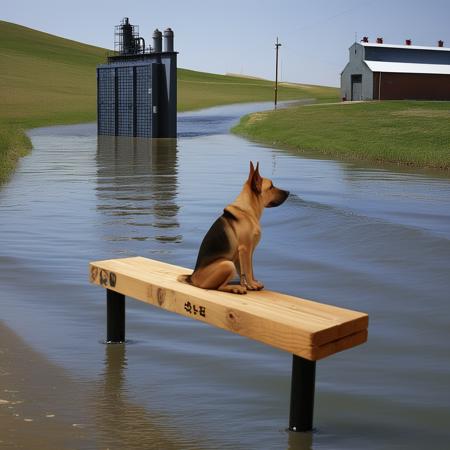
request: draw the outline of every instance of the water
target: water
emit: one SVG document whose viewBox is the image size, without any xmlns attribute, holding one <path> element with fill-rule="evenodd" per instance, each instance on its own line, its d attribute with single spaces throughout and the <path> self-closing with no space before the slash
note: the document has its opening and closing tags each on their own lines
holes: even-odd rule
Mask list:
<svg viewBox="0 0 450 450">
<path fill-rule="evenodd" d="M 36 349 L 86 387 L 85 427 L 93 432 L 98 448 L 229 449 L 399 449 L 448 448 L 450 415 L 450 274 L 450 181 L 448 177 L 359 166 L 333 161 L 314 159 L 248 142 L 227 132 L 240 115 L 265 106 L 251 105 L 218 108 L 179 115 L 179 140 L 150 141 L 124 138 L 97 138 L 93 124 L 32 130 L 33 154 L 24 158 L 12 180 L 0 192 L 0 251 L 1 319 Z M 287 434 L 291 356 L 263 345 L 135 301 L 127 301 L 127 335 L 131 342 L 125 346 L 104 346 L 105 318 L 105 291 L 88 284 L 88 261 L 139 255 L 192 268 L 202 236 L 222 210 L 238 194 L 248 172 L 249 160 L 259 161 L 263 175 L 272 178 L 276 185 L 292 192 L 283 206 L 265 211 L 262 221 L 263 237 L 255 255 L 255 273 L 267 288 L 370 313 L 369 343 L 318 362 L 314 434 Z"/>
</svg>

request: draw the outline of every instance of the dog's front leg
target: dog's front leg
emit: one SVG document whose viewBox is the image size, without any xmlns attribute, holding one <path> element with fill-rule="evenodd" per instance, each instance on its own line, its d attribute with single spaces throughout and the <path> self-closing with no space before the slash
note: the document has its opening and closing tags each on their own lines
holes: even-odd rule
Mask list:
<svg viewBox="0 0 450 450">
<path fill-rule="evenodd" d="M 260 290 L 264 287 L 262 283 L 258 281 L 254 280 L 253 276 L 252 263 L 252 254 L 246 245 L 240 245 L 238 248 L 239 259 L 240 273 L 240 284 L 250 290 Z"/>
<path fill-rule="evenodd" d="M 262 290 L 264 287 L 263 283 L 255 279 L 253 269 L 253 252 L 255 248 L 254 246 L 250 255 L 250 262 L 249 260 L 250 266 L 250 270 L 251 278 L 250 278 L 252 286 L 254 287 L 254 290 Z"/>
</svg>

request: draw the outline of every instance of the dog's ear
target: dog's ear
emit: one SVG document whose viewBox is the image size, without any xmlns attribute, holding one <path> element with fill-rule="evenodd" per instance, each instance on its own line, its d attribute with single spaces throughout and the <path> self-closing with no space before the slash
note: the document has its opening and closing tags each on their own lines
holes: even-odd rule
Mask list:
<svg viewBox="0 0 450 450">
<path fill-rule="evenodd" d="M 258 162 L 256 167 L 253 171 L 251 178 L 250 184 L 251 188 L 255 193 L 260 194 L 262 191 L 262 178 L 259 173 L 259 162 Z M 251 168 L 253 168 L 253 164 L 251 162 Z"/>
<path fill-rule="evenodd" d="M 253 175 L 255 171 L 255 169 L 252 161 L 250 161 L 250 167 L 248 179 L 249 180 L 247 180 L 250 184 L 253 177 Z"/>
</svg>

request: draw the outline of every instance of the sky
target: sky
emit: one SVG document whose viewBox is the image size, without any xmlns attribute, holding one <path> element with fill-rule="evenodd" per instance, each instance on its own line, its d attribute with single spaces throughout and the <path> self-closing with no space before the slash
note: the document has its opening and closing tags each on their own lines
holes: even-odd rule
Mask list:
<svg viewBox="0 0 450 450">
<path fill-rule="evenodd" d="M 114 27 L 125 17 L 129 17 L 132 24 L 139 25 L 140 34 L 149 44 L 154 29 L 171 27 L 175 34 L 175 50 L 179 52 L 178 67 L 221 74 L 234 73 L 275 79 L 275 41 L 278 35 L 280 42 L 280 76 L 282 81 L 338 86 L 340 74 L 348 60 L 348 48 L 356 40 L 368 35 L 370 42 L 381 36 L 387 44 L 403 44 L 406 39 L 412 39 L 414 45 L 434 46 L 441 38 L 450 48 L 450 0 L 296 0 L 209 0 L 165 0 L 155 1 L 79 0 L 75 1 L 55 0 L 3 0 L 0 12 L 1 19 L 74 40 L 106 48 L 114 48 Z"/>
</svg>

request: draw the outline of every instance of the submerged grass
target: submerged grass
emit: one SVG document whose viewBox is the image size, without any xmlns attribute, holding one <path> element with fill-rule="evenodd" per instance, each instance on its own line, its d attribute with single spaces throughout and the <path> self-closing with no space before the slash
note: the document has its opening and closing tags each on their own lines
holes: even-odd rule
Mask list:
<svg viewBox="0 0 450 450">
<path fill-rule="evenodd" d="M 19 158 L 32 148 L 23 130 L 40 126 L 87 122 L 96 120 L 96 65 L 105 61 L 106 50 L 66 39 L 0 20 L 0 54 L 1 58 L 0 85 L 0 184 L 5 181 L 14 168 Z M 178 107 L 179 111 L 197 109 L 222 104 L 255 101 L 267 101 L 273 98 L 273 86 L 271 81 L 231 76 L 223 76 L 183 69 L 178 69 Z M 337 89 L 296 85 L 280 86 L 280 100 L 318 97 L 324 101 L 331 98 L 337 98 Z"/>
<path fill-rule="evenodd" d="M 31 148 L 31 143 L 28 137 L 24 133 L 22 129 L 13 127 L 6 127 L 0 126 L 0 184 L 2 179 L 5 179 L 9 173 L 11 173 L 20 157 L 25 156 Z"/>
<path fill-rule="evenodd" d="M 232 131 L 263 143 L 279 145 L 294 149 L 299 152 L 319 154 L 345 160 L 367 160 L 385 163 L 391 163 L 450 170 L 450 102 L 402 101 L 329 104 L 298 106 L 278 111 L 247 115 L 240 122 Z"/>
</svg>

